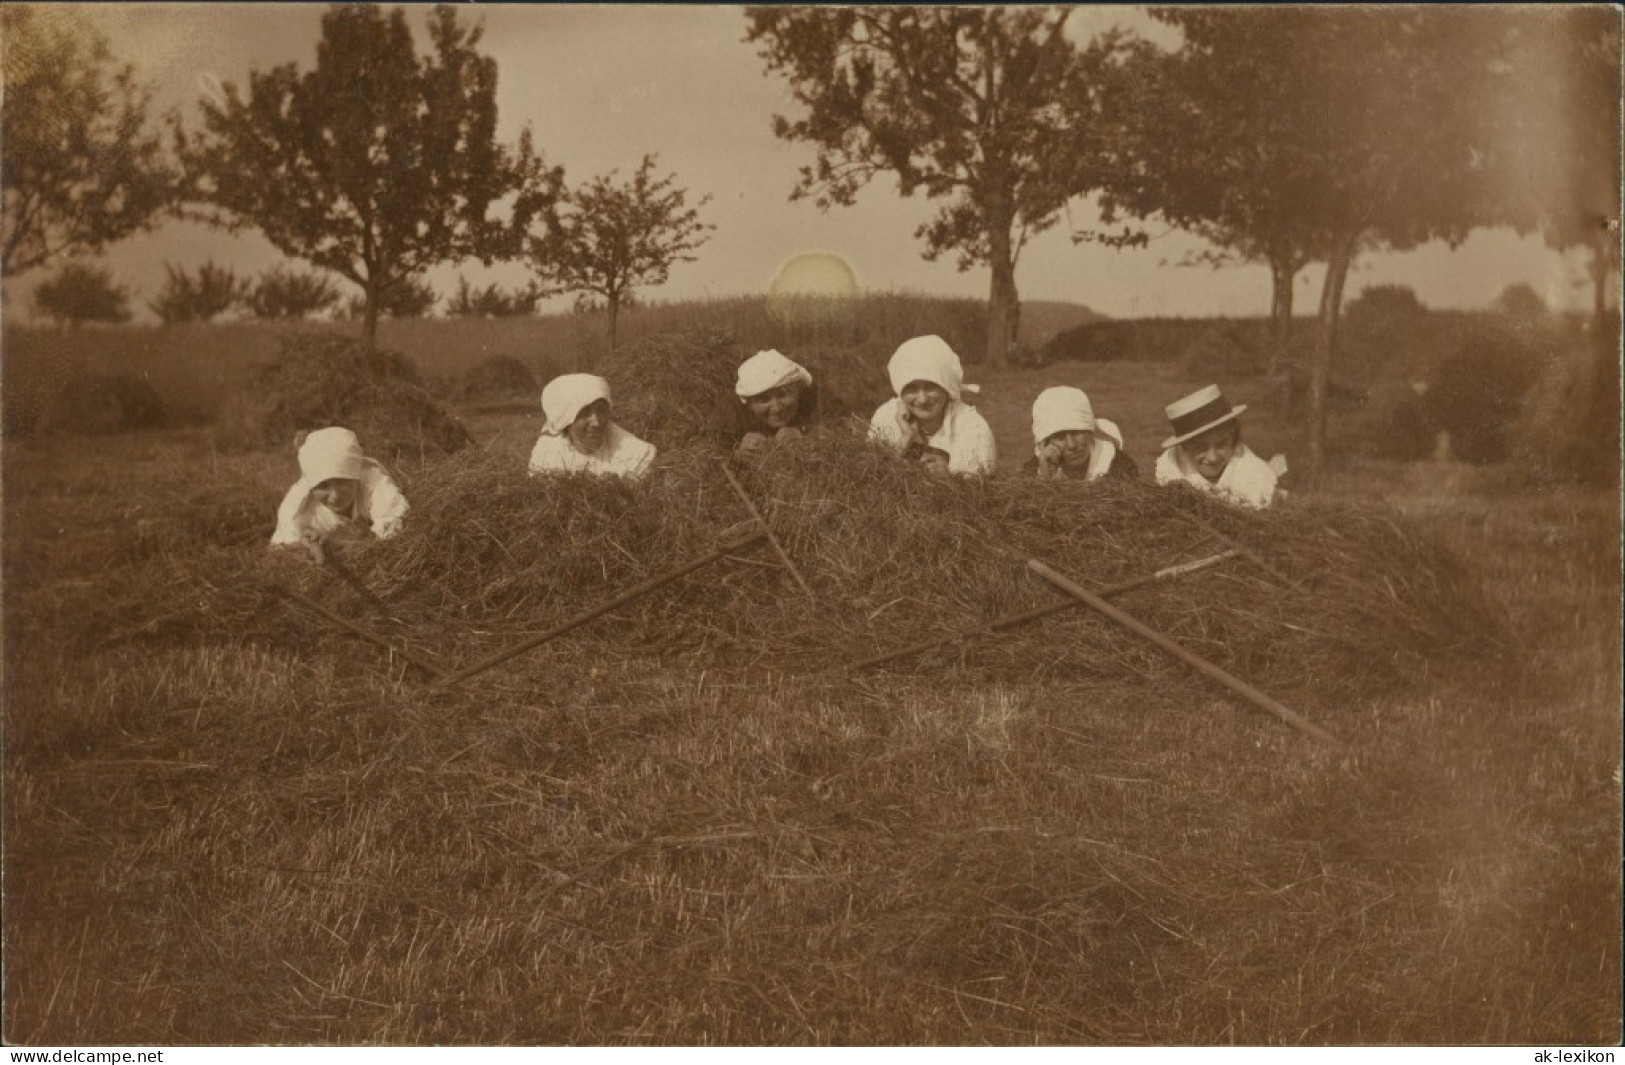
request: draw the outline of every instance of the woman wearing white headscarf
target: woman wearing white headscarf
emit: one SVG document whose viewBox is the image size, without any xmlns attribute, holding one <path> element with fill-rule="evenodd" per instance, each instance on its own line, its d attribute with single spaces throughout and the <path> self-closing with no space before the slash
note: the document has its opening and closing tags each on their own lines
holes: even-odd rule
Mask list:
<svg viewBox="0 0 1625 1065">
<path fill-rule="evenodd" d="M 1044 389 L 1034 402 L 1032 414 L 1034 454 L 1023 467 L 1024 472 L 1036 473 L 1039 477 L 1091 481 L 1107 476 L 1135 479 L 1138 473 L 1137 465 L 1125 452 L 1122 432 L 1114 422 L 1095 417 L 1088 395 L 1074 387 L 1058 386 Z"/>
<path fill-rule="evenodd" d="M 543 389 L 541 401 L 546 421 L 529 459 L 529 473 L 586 473 L 640 479 L 650 470 L 657 450 L 611 421 L 611 394 L 608 382 L 599 376 L 578 373 L 557 376 Z"/>
<path fill-rule="evenodd" d="M 919 461 L 930 448 L 947 454 L 949 472 L 968 474 L 992 474 L 997 461 L 993 433 L 979 412 L 962 402 L 962 391 L 976 391 L 975 387 L 964 384 L 960 358 L 944 340 L 934 335 L 914 338 L 901 344 L 888 363 L 888 374 L 895 396 L 875 411 L 870 424 L 871 437 L 887 443 L 911 461 Z"/>
<path fill-rule="evenodd" d="M 381 463 L 364 456 L 356 435 L 343 427 L 329 427 L 301 435 L 296 442 L 301 478 L 287 491 L 278 510 L 277 525 L 270 543 L 275 547 L 302 545 L 320 560 L 323 541 L 342 528 L 368 528 L 379 540 L 395 536 L 409 505 Z"/>
<path fill-rule="evenodd" d="M 747 453 L 766 447 L 770 442 L 798 438 L 813 428 L 819 418 L 819 396 L 811 374 L 804 367 L 774 349 L 758 352 L 739 366 L 737 374 L 732 434 L 737 452 Z"/>
</svg>

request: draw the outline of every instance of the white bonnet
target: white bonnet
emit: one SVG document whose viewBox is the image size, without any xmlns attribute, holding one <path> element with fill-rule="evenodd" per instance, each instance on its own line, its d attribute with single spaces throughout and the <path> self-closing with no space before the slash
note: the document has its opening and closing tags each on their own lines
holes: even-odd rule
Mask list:
<svg viewBox="0 0 1625 1065">
<path fill-rule="evenodd" d="M 312 485 L 335 478 L 360 479 L 362 472 L 364 457 L 358 439 L 352 431 L 341 427 L 328 427 L 309 433 L 299 445 L 297 454 L 302 479 Z"/>
<path fill-rule="evenodd" d="M 609 383 L 604 378 L 584 373 L 572 373 L 556 377 L 543 388 L 541 399 L 545 422 L 542 432 L 549 435 L 560 435 L 569 427 L 586 407 L 599 400 L 612 402 Z"/>
<path fill-rule="evenodd" d="M 976 386 L 964 385 L 962 364 L 959 357 L 941 336 L 929 335 L 910 339 L 899 346 L 888 363 L 888 375 L 894 394 L 900 395 L 906 386 L 913 381 L 926 381 L 937 385 L 945 390 L 953 400 L 960 400 L 962 391 L 977 392 Z"/>
<path fill-rule="evenodd" d="M 1089 398 L 1082 390 L 1067 386 L 1045 388 L 1035 400 L 1032 410 L 1032 430 L 1035 444 L 1040 444 L 1055 433 L 1066 431 L 1095 431 L 1097 423 Z"/>
<path fill-rule="evenodd" d="M 812 377 L 809 371 L 776 350 L 768 349 L 756 353 L 740 365 L 737 373 L 736 394 L 743 399 L 759 395 L 793 382 L 811 385 Z"/>
</svg>

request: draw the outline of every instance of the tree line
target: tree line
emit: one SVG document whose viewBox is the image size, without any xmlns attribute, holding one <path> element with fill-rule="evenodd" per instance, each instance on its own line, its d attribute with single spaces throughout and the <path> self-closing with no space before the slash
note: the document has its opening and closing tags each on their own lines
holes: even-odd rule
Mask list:
<svg viewBox="0 0 1625 1065">
<path fill-rule="evenodd" d="M 796 113 L 772 118 L 776 136 L 814 149 L 789 194 L 836 210 L 881 177 L 941 207 L 917 232 L 925 257 L 953 256 L 961 270 L 987 267 L 990 277 L 986 364 L 1003 365 L 1015 345 L 1021 313 L 1015 270 L 1029 240 L 1065 222 L 1075 242 L 1142 247 L 1169 226 L 1204 238 L 1211 262 L 1256 262 L 1269 267 L 1280 358 L 1286 357 L 1295 279 L 1308 264 L 1325 265 L 1309 379 L 1312 463 L 1322 456 L 1325 400 L 1346 281 L 1360 253 L 1461 240 L 1483 226 L 1540 232 L 1553 248 L 1589 250 L 1599 336 L 1610 324 L 1605 295 L 1619 268 L 1619 11 L 1606 7 L 1192 7 L 1149 8 L 1173 47 L 1118 30 L 1081 41 L 1074 7 L 746 7 L 743 39 L 790 89 Z M 95 250 L 172 214 L 259 232 L 287 255 L 354 283 L 366 335 L 391 306 L 408 307 L 426 269 L 450 261 L 526 260 L 537 278 L 517 293 L 459 291 L 458 308 L 510 309 L 546 294 L 580 291 L 605 301 L 610 331 L 635 288 L 663 283 L 673 263 L 691 261 L 710 231 L 674 175 L 658 176 L 651 155 L 626 182 L 608 174 L 570 189 L 524 131 L 513 145 L 495 138 L 497 66 L 450 6 L 428 13 L 429 54 L 417 55 L 403 11 L 339 4 L 324 14 L 315 67 L 278 66 L 201 98 L 199 128 L 170 120 L 170 152 L 144 122 L 148 95 L 97 39 L 51 30 L 28 5 L 7 5 L 4 273 L 10 276 L 64 255 Z M 1092 199 L 1098 224 L 1073 221 Z"/>
</svg>

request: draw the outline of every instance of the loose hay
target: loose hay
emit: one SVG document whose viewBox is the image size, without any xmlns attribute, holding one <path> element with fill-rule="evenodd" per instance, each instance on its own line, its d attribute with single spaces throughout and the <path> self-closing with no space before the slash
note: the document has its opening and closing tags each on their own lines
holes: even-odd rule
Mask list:
<svg viewBox="0 0 1625 1065">
<path fill-rule="evenodd" d="M 1286 588 L 1262 568 L 1241 559 L 1125 594 L 1118 605 L 1198 654 L 1278 695 L 1325 706 L 1419 681 L 1435 661 L 1496 645 L 1500 632 L 1461 566 L 1438 545 L 1383 512 L 1298 505 L 1261 513 L 1233 510 L 1192 492 L 1112 481 L 1089 486 L 933 477 L 845 434 L 829 433 L 771 453 L 741 478 L 820 598 L 810 604 L 765 549 L 713 564 L 501 668 L 529 675 L 603 668 L 639 656 L 657 656 L 672 667 L 828 673 L 881 650 L 946 635 L 1059 600 L 1023 566 L 1035 556 L 1090 586 L 1112 584 L 1225 549 L 1215 532 L 1259 552 L 1298 583 Z M 320 567 L 253 549 L 208 551 L 167 573 L 157 594 L 135 611 L 143 631 L 313 646 L 312 627 L 331 639 L 348 639 L 268 596 L 267 585 L 291 580 L 315 598 L 449 667 L 468 663 L 562 622 L 749 529 L 751 521 L 704 449 L 675 451 L 646 485 L 582 476 L 531 479 L 511 456 L 470 448 L 422 475 L 406 526 L 395 542 L 346 545 L 348 563 L 390 606 L 397 622 L 383 617 Z M 1194 680 L 1136 637 L 1081 609 L 886 667 L 906 673 L 961 669 L 987 680 L 1138 677 L 1176 689 Z"/>
<path fill-rule="evenodd" d="M 468 430 L 427 392 L 413 366 L 400 353 L 371 346 L 360 338 L 300 332 L 283 338 L 279 357 L 259 370 L 253 387 L 225 408 L 218 427 L 217 442 L 226 447 L 291 447 L 296 432 L 341 424 L 357 433 L 368 455 L 389 461 L 455 451 L 472 441 Z"/>
</svg>

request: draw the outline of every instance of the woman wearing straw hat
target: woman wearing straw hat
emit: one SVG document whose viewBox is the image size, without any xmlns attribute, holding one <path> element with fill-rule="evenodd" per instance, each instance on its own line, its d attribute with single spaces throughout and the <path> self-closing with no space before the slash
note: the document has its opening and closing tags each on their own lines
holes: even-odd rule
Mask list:
<svg viewBox="0 0 1625 1065">
<path fill-rule="evenodd" d="M 1239 417 L 1247 408 L 1245 404 L 1232 407 L 1216 385 L 1209 385 L 1168 405 L 1165 410 L 1175 435 L 1164 441 L 1154 474 L 1157 484 L 1187 484 L 1202 491 L 1215 493 L 1233 502 L 1258 509 L 1271 505 L 1277 494 L 1278 472 L 1284 472 L 1285 460 L 1280 456 L 1268 463 L 1256 456 L 1241 440 Z"/>
<path fill-rule="evenodd" d="M 963 474 L 992 474 L 997 461 L 993 434 L 981 414 L 961 400 L 962 391 L 976 392 L 975 386 L 964 385 L 960 358 L 940 336 L 915 337 L 899 346 L 888 364 L 888 374 L 895 396 L 875 411 L 870 424 L 871 437 L 886 443 L 910 461 L 919 461 L 930 447 L 948 454 L 948 471 Z"/>
<path fill-rule="evenodd" d="M 1033 404 L 1032 419 L 1034 454 L 1023 466 L 1023 473 L 1035 473 L 1041 478 L 1092 481 L 1108 476 L 1130 479 L 1138 477 L 1138 465 L 1126 454 L 1121 429 L 1112 421 L 1096 418 L 1089 397 L 1080 389 L 1064 386 L 1043 389 Z"/>
<path fill-rule="evenodd" d="M 734 407 L 734 437 L 736 454 L 747 454 L 761 450 L 773 442 L 799 438 L 816 425 L 819 415 L 818 392 L 810 372 L 775 349 L 758 352 L 739 366 L 737 373 L 735 392 L 738 402 Z"/>
<path fill-rule="evenodd" d="M 297 435 L 296 446 L 301 478 L 287 491 L 278 509 L 277 524 L 270 543 L 273 547 L 302 546 L 319 562 L 323 557 L 323 542 L 343 529 L 359 530 L 364 527 L 380 540 L 395 536 L 409 505 L 382 464 L 364 455 L 356 435 L 344 427 L 330 427 Z"/>
<path fill-rule="evenodd" d="M 577 372 L 556 377 L 545 386 L 540 398 L 546 421 L 528 462 L 531 475 L 550 473 L 584 473 L 640 479 L 650 470 L 656 454 L 654 446 L 627 432 L 611 420 L 612 402 L 610 388 L 605 378 Z"/>
</svg>

